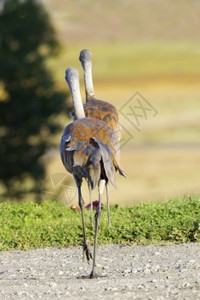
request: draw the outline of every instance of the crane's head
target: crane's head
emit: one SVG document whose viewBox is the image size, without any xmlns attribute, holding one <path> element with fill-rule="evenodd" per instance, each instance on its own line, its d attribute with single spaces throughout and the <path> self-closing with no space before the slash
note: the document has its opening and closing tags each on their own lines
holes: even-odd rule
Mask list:
<svg viewBox="0 0 200 300">
<path fill-rule="evenodd" d="M 79 80 L 79 74 L 77 70 L 78 69 L 76 69 L 72 67 L 68 67 L 70 68 L 66 69 L 65 74 L 65 79 L 67 82 L 69 86 L 70 84 L 70 83 L 76 80 Z"/>
<path fill-rule="evenodd" d="M 89 50 L 85 49 L 83 50 L 81 50 L 79 57 L 80 62 L 83 64 L 86 62 L 91 62 L 91 52 Z"/>
</svg>

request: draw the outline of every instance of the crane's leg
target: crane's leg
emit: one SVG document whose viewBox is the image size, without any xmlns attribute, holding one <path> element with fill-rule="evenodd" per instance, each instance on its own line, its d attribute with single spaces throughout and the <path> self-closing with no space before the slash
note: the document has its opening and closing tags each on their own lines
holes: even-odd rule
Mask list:
<svg viewBox="0 0 200 300">
<path fill-rule="evenodd" d="M 110 212 L 110 207 L 109 192 L 109 185 L 110 184 L 106 183 L 106 196 L 107 202 L 108 216 L 108 226 L 111 227 Z"/>
<path fill-rule="evenodd" d="M 89 264 L 90 259 L 92 259 L 92 255 L 90 251 L 89 247 L 87 243 L 86 236 L 86 230 L 84 214 L 84 202 L 82 197 L 81 188 L 81 181 L 75 178 L 78 190 L 78 194 L 79 204 L 81 211 L 82 222 L 83 236 L 83 260 L 86 256 L 86 258 Z"/>
<path fill-rule="evenodd" d="M 105 180 L 100 180 L 98 187 L 98 201 L 99 201 L 97 210 L 95 214 L 95 235 L 94 240 L 93 257 L 93 263 L 92 270 L 90 276 L 90 278 L 92 278 L 96 276 L 94 270 L 95 270 L 96 258 L 96 250 L 97 246 L 98 232 L 99 224 L 101 213 L 101 209 L 102 205 L 101 204 L 102 196 L 104 189 L 105 184 Z"/>
<path fill-rule="evenodd" d="M 91 217 L 91 229 L 93 230 L 94 229 L 93 218 L 93 210 L 92 195 L 91 187 L 88 181 L 88 185 L 89 195 L 90 203 Z"/>
</svg>

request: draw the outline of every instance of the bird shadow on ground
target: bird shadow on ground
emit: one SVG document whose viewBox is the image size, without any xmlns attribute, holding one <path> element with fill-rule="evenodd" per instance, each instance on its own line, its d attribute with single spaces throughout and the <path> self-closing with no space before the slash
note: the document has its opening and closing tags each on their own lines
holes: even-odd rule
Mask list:
<svg viewBox="0 0 200 300">
<path fill-rule="evenodd" d="M 76 278 L 79 279 L 95 279 L 107 277 L 109 276 L 107 275 L 96 274 L 92 277 L 90 277 L 90 273 L 89 275 L 81 275 Z"/>
</svg>

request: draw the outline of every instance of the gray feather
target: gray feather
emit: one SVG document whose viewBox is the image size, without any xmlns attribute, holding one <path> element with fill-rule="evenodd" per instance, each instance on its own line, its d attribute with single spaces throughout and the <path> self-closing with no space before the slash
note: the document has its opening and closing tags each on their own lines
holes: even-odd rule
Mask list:
<svg viewBox="0 0 200 300">
<path fill-rule="evenodd" d="M 112 184 L 116 189 L 115 178 L 115 167 L 111 158 L 113 155 L 112 150 L 109 145 L 103 143 L 101 139 L 93 137 L 91 138 L 97 143 L 100 150 L 100 154 L 102 159 L 103 165 L 106 175 L 108 179 Z"/>
</svg>

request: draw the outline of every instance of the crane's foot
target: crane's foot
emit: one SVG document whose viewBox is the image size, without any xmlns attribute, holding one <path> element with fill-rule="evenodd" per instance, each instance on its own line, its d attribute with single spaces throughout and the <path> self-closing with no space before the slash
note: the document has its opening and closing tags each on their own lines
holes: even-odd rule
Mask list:
<svg viewBox="0 0 200 300">
<path fill-rule="evenodd" d="M 97 278 L 99 276 L 96 274 L 97 273 L 92 270 L 92 272 L 91 272 L 89 277 L 92 279 L 93 278 Z"/>
<path fill-rule="evenodd" d="M 90 263 L 90 261 L 92 258 L 92 254 L 87 243 L 88 242 L 83 242 L 83 261 L 86 256 L 86 258 L 88 263 Z"/>
</svg>

